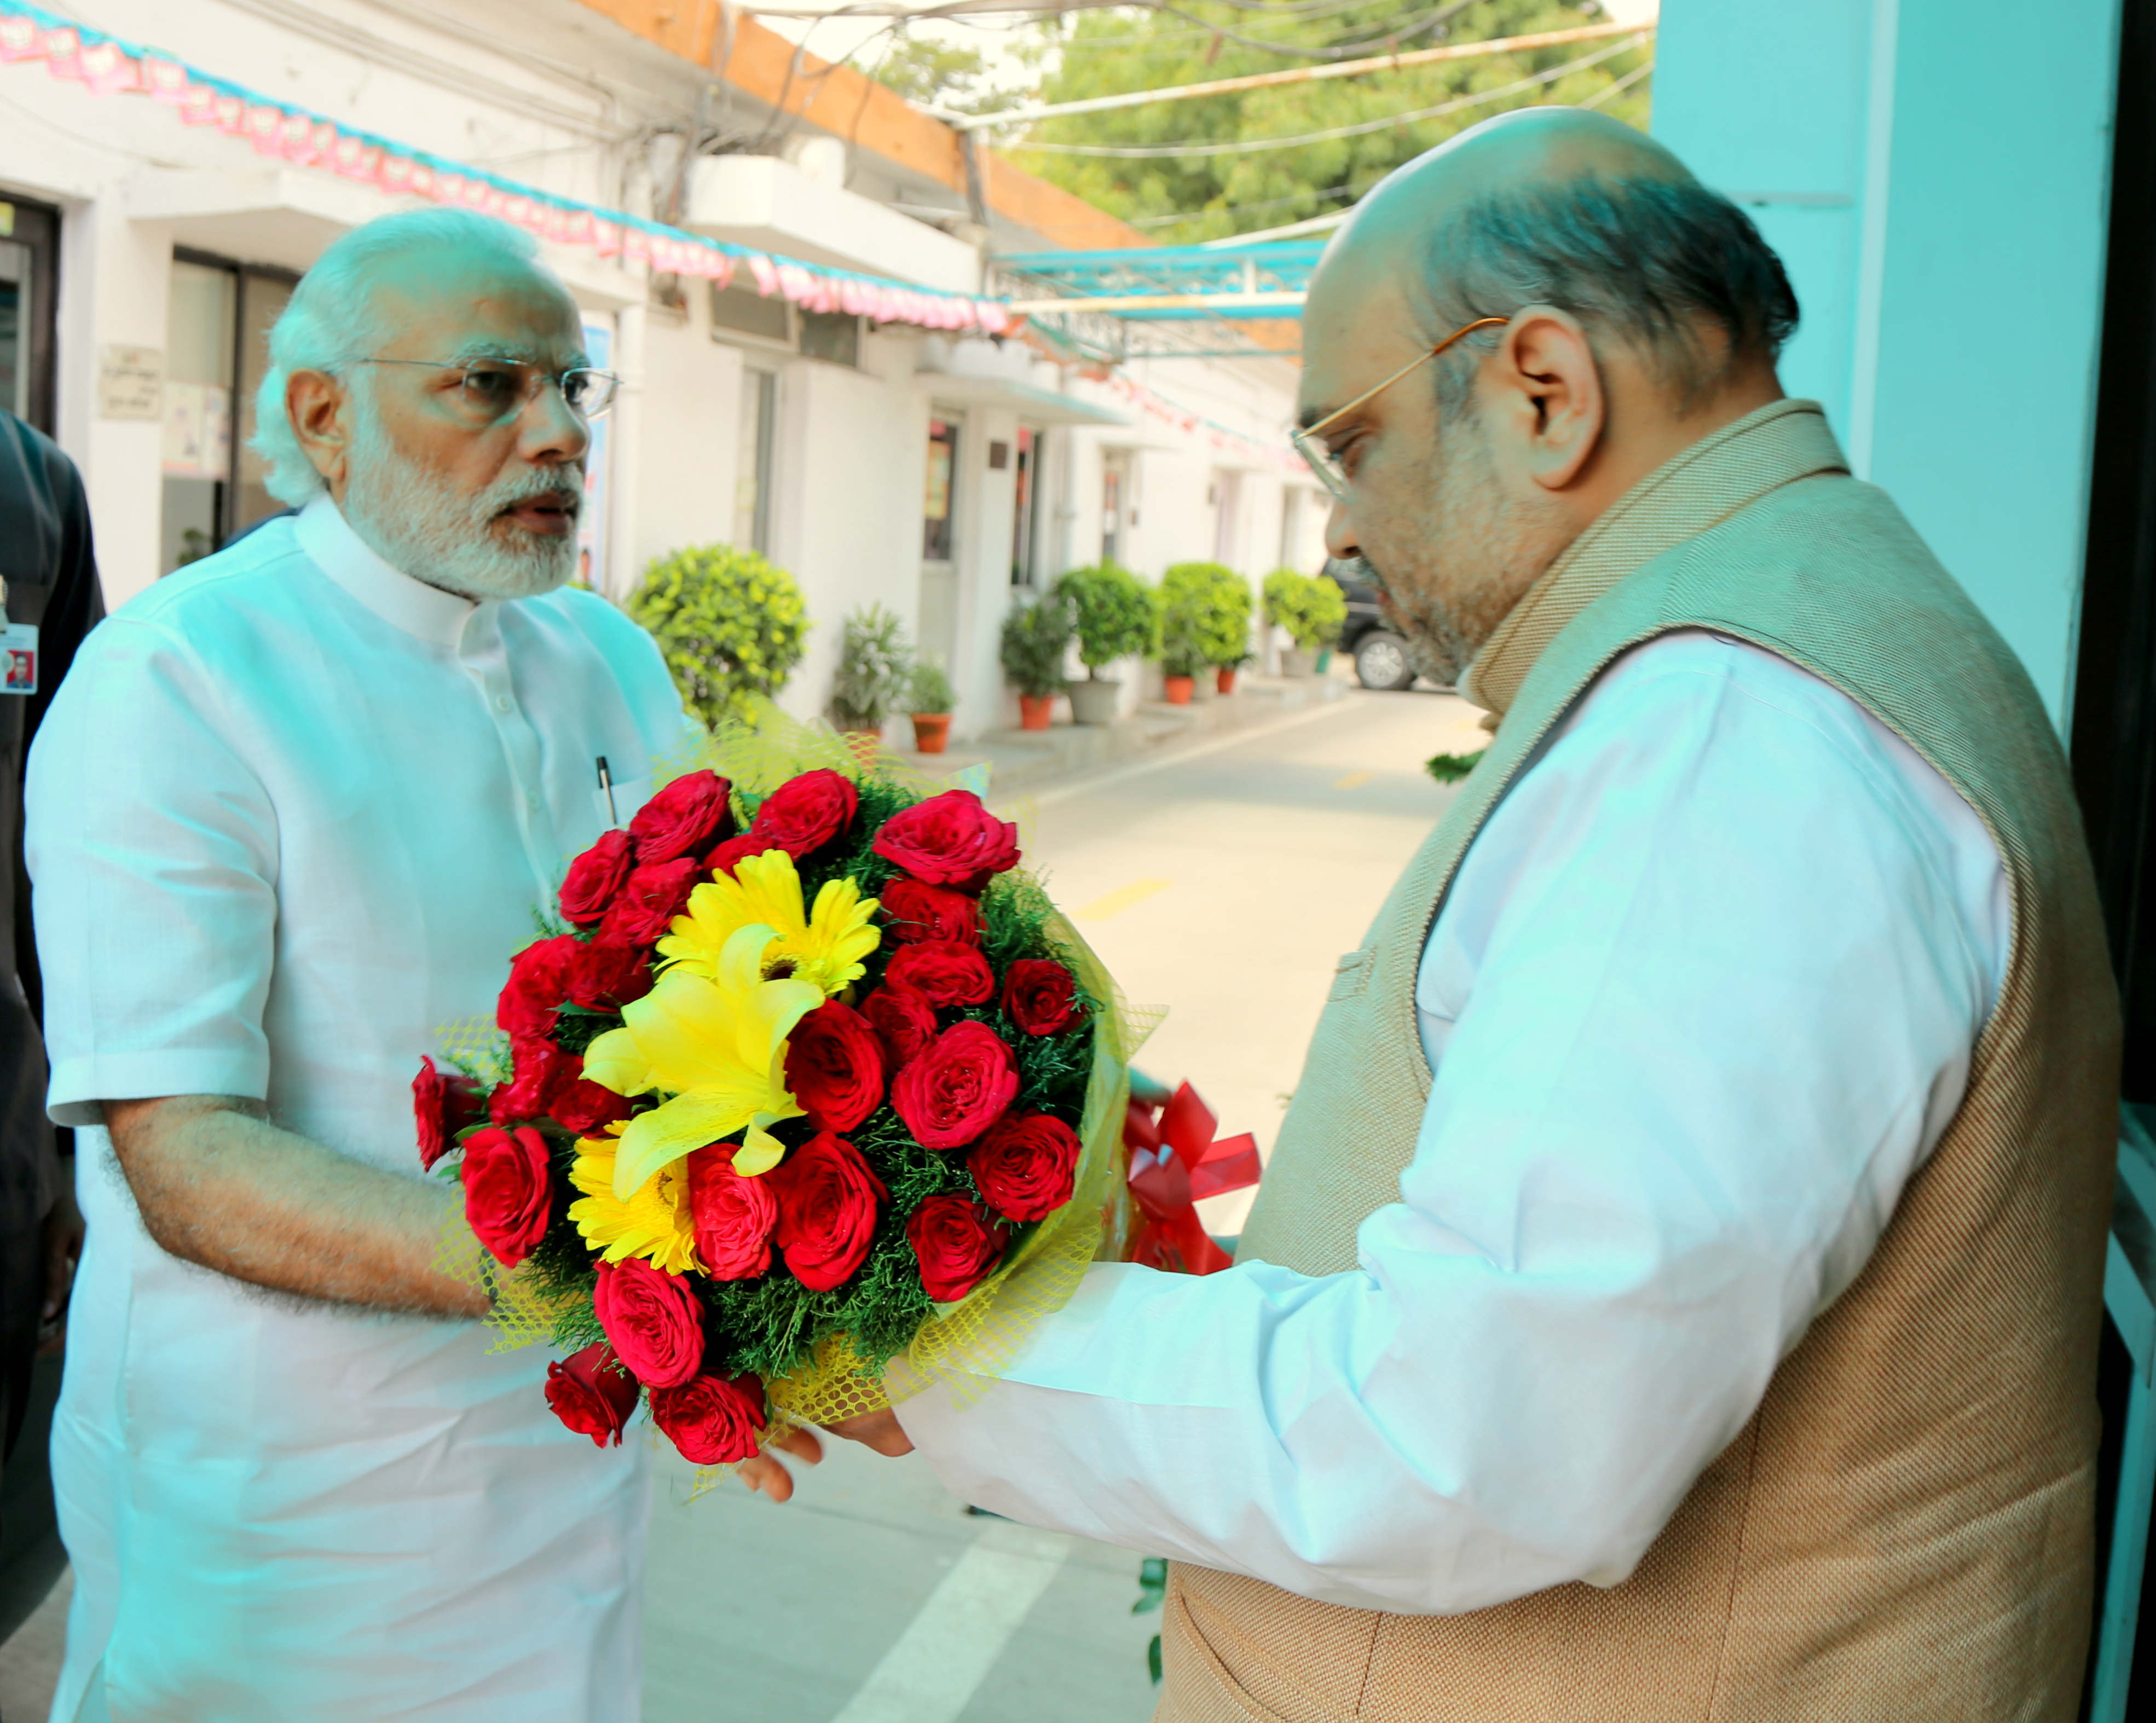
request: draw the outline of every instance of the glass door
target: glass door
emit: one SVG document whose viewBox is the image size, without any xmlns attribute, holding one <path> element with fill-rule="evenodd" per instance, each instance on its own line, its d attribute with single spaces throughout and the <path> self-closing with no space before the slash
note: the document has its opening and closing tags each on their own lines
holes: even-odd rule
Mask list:
<svg viewBox="0 0 2156 1723">
<path fill-rule="evenodd" d="M 50 435 L 54 431 L 54 371 L 59 213 L 47 205 L 0 198 L 0 405 Z"/>
<path fill-rule="evenodd" d="M 176 257 L 172 266 L 168 297 L 162 471 L 161 574 L 210 555 L 229 535 L 233 450 L 232 418 L 239 272 L 236 266 Z"/>
</svg>

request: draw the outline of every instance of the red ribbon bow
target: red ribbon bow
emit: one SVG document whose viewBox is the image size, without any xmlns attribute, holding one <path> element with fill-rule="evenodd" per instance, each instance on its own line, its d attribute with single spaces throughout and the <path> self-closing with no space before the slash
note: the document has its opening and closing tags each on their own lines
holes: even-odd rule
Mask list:
<svg viewBox="0 0 2156 1723">
<path fill-rule="evenodd" d="M 1127 1107 L 1124 1137 L 1131 1150 L 1129 1188 L 1145 1219 L 1133 1242 L 1132 1260 L 1144 1266 L 1205 1275 L 1228 1268 L 1232 1261 L 1207 1235 L 1194 1210 L 1194 1201 L 1248 1187 L 1259 1182 L 1261 1168 L 1255 1138 L 1249 1134 L 1214 1140 L 1218 1119 L 1186 1082 L 1161 1110 L 1132 1098 Z"/>
</svg>

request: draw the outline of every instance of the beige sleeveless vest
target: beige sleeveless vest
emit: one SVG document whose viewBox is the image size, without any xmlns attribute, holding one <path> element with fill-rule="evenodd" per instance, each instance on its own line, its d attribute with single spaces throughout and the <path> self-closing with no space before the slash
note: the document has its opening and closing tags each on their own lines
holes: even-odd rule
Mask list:
<svg viewBox="0 0 2156 1723">
<path fill-rule="evenodd" d="M 2020 665 L 1882 492 L 1851 478 L 1816 405 L 1783 401 L 1707 438 L 1629 492 L 1531 590 L 1476 661 L 1472 691 L 1502 718 L 1490 748 L 1381 911 L 1363 949 L 1342 960 L 1240 1252 L 1317 1275 L 1354 1268 L 1360 1221 L 1398 1196 L 1431 1083 L 1414 1019 L 1413 985 L 1426 935 L 1464 851 L 1536 744 L 1615 656 L 1659 633 L 1697 625 L 1751 641 L 1830 681 L 1910 743 L 1982 815 L 2006 864 L 2014 903 L 2010 964 L 1958 1114 L 1908 1189 L 1870 1265 L 1780 1366 L 1751 1423 L 1702 1476 L 1631 1578 L 1608 1590 L 1573 1583 L 1464 1616 L 1404 1617 L 1318 1604 L 1244 1577 L 1178 1566 L 1167 1608 L 1167 1679 L 1156 1723 L 1719 1723 L 1817 1719 L 1863 1723 L 1989 1723 L 2075 1716 L 2091 1607 L 2095 1350 L 2115 1119 L 2118 1018 L 2092 877 L 2061 748 Z"/>
</svg>

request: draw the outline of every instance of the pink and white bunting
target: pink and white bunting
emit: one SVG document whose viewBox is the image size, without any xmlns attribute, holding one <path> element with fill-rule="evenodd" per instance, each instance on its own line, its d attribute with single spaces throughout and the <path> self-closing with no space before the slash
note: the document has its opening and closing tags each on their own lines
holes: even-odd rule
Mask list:
<svg viewBox="0 0 2156 1723">
<path fill-rule="evenodd" d="M 162 50 L 145 49 L 67 23 L 18 0 L 0 0 L 0 64 L 41 59 L 50 76 L 82 85 L 96 96 L 146 95 L 175 107 L 183 122 L 244 140 L 259 154 L 376 188 L 388 194 L 475 208 L 531 230 L 551 244 L 590 249 L 596 256 L 728 285 L 742 270 L 759 296 L 778 295 L 811 311 L 844 311 L 880 321 L 1003 335 L 1019 325 L 1004 301 L 935 291 L 850 274 L 737 247 L 431 159 L 306 110 L 274 102 L 209 76 Z"/>
</svg>

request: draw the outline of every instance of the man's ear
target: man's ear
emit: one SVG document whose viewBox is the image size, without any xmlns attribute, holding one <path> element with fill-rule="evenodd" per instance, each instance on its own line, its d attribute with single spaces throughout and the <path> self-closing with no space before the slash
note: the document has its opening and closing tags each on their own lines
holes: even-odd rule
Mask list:
<svg viewBox="0 0 2156 1723">
<path fill-rule="evenodd" d="M 1504 334 L 1493 368 L 1504 416 L 1513 433 L 1515 455 L 1527 476 L 1548 491 L 1562 491 L 1574 481 L 1595 450 L 1605 425 L 1607 405 L 1601 372 L 1583 325 L 1569 313 L 1553 306 L 1528 306 L 1516 315 Z"/>
<path fill-rule="evenodd" d="M 334 499 L 341 503 L 348 476 L 350 451 L 353 434 L 353 405 L 348 388 L 325 372 L 305 369 L 292 373 L 286 383 L 285 409 L 299 445 L 329 488 Z"/>
</svg>

